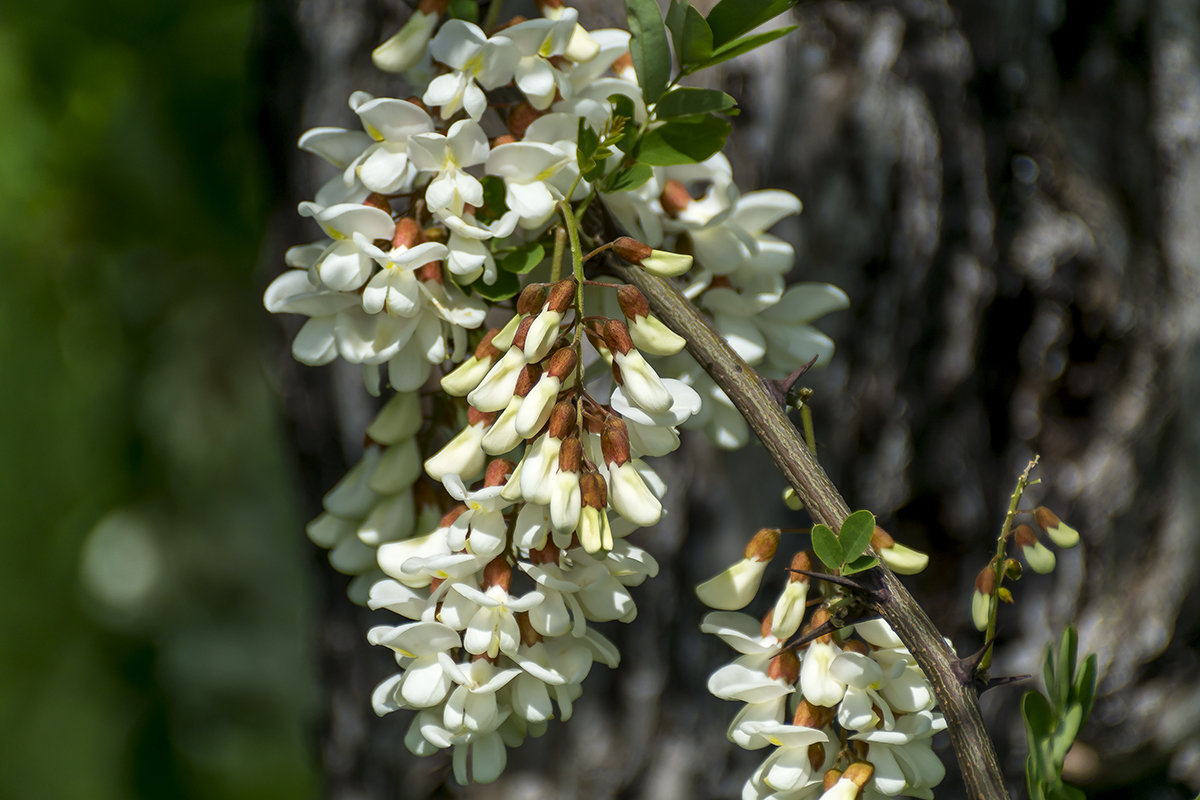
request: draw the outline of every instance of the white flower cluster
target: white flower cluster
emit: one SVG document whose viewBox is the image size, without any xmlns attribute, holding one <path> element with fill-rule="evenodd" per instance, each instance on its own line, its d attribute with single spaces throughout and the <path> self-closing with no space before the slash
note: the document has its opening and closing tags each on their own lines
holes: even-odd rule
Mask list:
<svg viewBox="0 0 1200 800">
<path fill-rule="evenodd" d="M 718 636 L 741 655 L 712 674 L 707 687 L 714 696 L 745 703 L 728 728 L 729 739 L 747 750 L 774 748 L 743 786 L 743 800 L 832 800 L 843 798 L 933 797 L 932 790 L 944 776 L 944 767 L 931 748 L 931 737 L 946 726 L 927 679 L 907 649 L 883 619 L 873 619 L 819 637 L 800 647 L 789 644 L 799 631 L 817 631 L 830 617 L 823 607 L 815 610 L 803 628 L 810 580 L 795 572 L 762 623 L 749 615 L 730 610 L 713 611 L 704 618 L 701 630 Z M 721 609 L 741 608 L 756 594 L 765 565 L 775 555 L 779 531 L 762 530 L 753 538 L 743 560 L 698 588 L 702 600 Z M 794 569 L 811 569 L 811 557 L 801 552 L 791 562 Z"/>
<path fill-rule="evenodd" d="M 748 362 L 774 376 L 833 348 L 809 322 L 847 302 L 840 290 L 820 283 L 783 287 L 794 256 L 791 246 L 765 232 L 782 217 L 799 212 L 799 201 L 785 192 L 738 193 L 723 155 L 687 166 L 631 165 L 620 145 L 622 132 L 654 130 L 661 122 L 642 99 L 623 30 L 584 31 L 574 11 L 547 0 L 540 19 L 516 21 L 491 35 L 465 20 L 442 20 L 447 0 L 423 0 L 406 27 L 373 53 L 377 67 L 426 79 L 421 97 L 406 100 L 355 92 L 348 102 L 362 129 L 318 128 L 303 134 L 299 145 L 335 166 L 337 173 L 298 211 L 321 227 L 325 238 L 287 251 L 288 269 L 265 292 L 267 310 L 308 316 L 291 347 L 301 363 L 323 366 L 336 358 L 363 366 L 368 390 L 379 395 L 385 380 L 395 392 L 368 430 L 363 457 L 324 499 L 325 511 L 307 529 L 338 570 L 353 575 L 351 597 L 408 620 L 372 629 L 369 641 L 394 649 L 400 671 L 376 689 L 375 711 L 416 710 L 406 743 L 415 754 L 451 748 L 458 781 L 493 781 L 504 767 L 507 748 L 544 731 L 552 715 L 566 719 L 593 662 L 616 666 L 620 654 L 590 623 L 633 620 L 637 610 L 628 590 L 657 573 L 655 559 L 626 539 L 636 529 L 659 521 L 666 485 L 644 460 L 674 451 L 682 424 L 700 424 L 724 447 L 744 444 L 748 430 L 723 394 L 683 350 L 686 343 L 652 315 L 636 287 L 592 280 L 579 241 L 678 282 Z M 590 206 L 641 239 L 605 243 L 594 231 L 580 231 L 574 219 Z M 640 166 L 637 186 L 617 192 L 608 178 Z M 510 86 L 505 102 L 492 104 L 487 93 Z M 563 277 L 563 242 L 570 238 L 568 277 Z"/>
</svg>

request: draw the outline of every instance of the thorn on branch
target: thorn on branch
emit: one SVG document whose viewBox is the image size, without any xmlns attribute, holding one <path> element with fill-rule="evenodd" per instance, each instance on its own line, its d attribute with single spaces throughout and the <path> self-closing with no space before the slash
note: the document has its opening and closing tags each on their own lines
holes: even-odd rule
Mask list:
<svg viewBox="0 0 1200 800">
<path fill-rule="evenodd" d="M 860 594 L 869 602 L 879 602 L 882 598 L 882 592 L 878 589 L 869 587 L 858 581 L 842 576 L 788 567 L 788 571 L 804 575 L 808 577 L 844 586 Z"/>
<path fill-rule="evenodd" d="M 764 380 L 768 388 L 776 402 L 784 409 L 788 408 L 794 401 L 792 391 L 799 380 L 818 360 L 819 356 L 815 356 L 808 362 L 800 366 L 792 373 L 782 380 Z"/>
</svg>

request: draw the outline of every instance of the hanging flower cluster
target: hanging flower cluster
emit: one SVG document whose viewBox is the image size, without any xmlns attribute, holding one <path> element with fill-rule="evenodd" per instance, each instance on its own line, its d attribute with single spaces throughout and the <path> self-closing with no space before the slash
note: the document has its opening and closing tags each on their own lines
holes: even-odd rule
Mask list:
<svg viewBox="0 0 1200 800">
<path fill-rule="evenodd" d="M 932 789 L 944 777 L 944 767 L 931 748 L 931 737 L 946 724 L 936 709 L 932 688 L 916 661 L 885 621 L 876 618 L 824 633 L 831 616 L 823 605 L 808 614 L 810 579 L 802 572 L 791 572 L 787 584 L 761 622 L 738 610 L 755 598 L 767 563 L 775 556 L 780 536 L 778 530 L 763 529 L 750 541 L 743 559 L 697 589 L 703 602 L 720 610 L 707 614 L 701 630 L 717 635 L 740 655 L 733 662 L 714 671 L 707 686 L 716 697 L 744 703 L 727 730 L 730 740 L 748 750 L 772 749 L 743 787 L 743 800 L 826 800 L 904 796 L 932 798 Z M 803 551 L 792 558 L 792 570 L 812 571 L 813 558 Z"/>
<path fill-rule="evenodd" d="M 393 392 L 369 428 L 362 458 L 324 498 L 325 511 L 307 529 L 337 570 L 353 575 L 351 597 L 405 620 L 371 629 L 369 640 L 394 650 L 399 671 L 375 689 L 375 711 L 415 710 L 405 744 L 418 755 L 449 749 L 458 781 L 493 781 L 505 766 L 506 749 L 543 732 L 553 715 L 566 720 L 593 663 L 616 667 L 620 653 L 591 623 L 633 620 L 637 611 L 629 590 L 658 572 L 654 558 L 627 539 L 636 529 L 659 522 L 667 487 L 646 461 L 678 448 L 680 425 L 700 426 L 723 448 L 744 445 L 749 430 L 730 402 L 684 350 L 686 342 L 653 316 L 642 292 L 613 278 L 605 265 L 614 257 L 675 282 L 747 361 L 772 378 L 832 352 L 832 343 L 810 323 L 848 303 L 842 291 L 825 284 L 784 285 L 795 256 L 791 245 L 766 231 L 801 207 L 786 191 L 739 192 L 721 149 L 733 100 L 719 91 L 681 88 L 630 56 L 630 33 L 581 28 L 575 11 L 545 0 L 541 19 L 515 20 L 490 34 L 465 19 L 444 19 L 447 0 L 424 0 L 404 28 L 374 52 L 375 65 L 423 84 L 421 96 L 402 99 L 355 92 L 348 101 L 359 128 L 315 128 L 299 142 L 338 170 L 298 212 L 318 225 L 324 238 L 287 251 L 288 269 L 265 292 L 267 310 L 307 316 L 291 347 L 299 362 L 318 367 L 339 358 L 362 367 L 368 392 Z"/>
</svg>

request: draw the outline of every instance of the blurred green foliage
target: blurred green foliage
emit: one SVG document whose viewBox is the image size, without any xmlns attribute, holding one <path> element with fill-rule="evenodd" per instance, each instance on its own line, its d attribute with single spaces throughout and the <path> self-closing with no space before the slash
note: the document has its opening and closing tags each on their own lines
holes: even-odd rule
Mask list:
<svg viewBox="0 0 1200 800">
<path fill-rule="evenodd" d="M 95 799 L 312 797 L 316 783 L 305 728 L 315 699 L 305 637 L 310 623 L 304 584 L 306 548 L 288 484 L 275 400 L 264 382 L 259 341 L 267 324 L 252 278 L 267 200 L 252 122 L 254 93 L 247 71 L 254 6 L 243 0 L 198 2 L 42 0 L 8 6 L 0 22 L 0 236 L 4 288 L 0 292 L 0 501 L 6 510 L 0 562 L 0 709 L 5 745 L 0 751 L 0 797 Z"/>
</svg>

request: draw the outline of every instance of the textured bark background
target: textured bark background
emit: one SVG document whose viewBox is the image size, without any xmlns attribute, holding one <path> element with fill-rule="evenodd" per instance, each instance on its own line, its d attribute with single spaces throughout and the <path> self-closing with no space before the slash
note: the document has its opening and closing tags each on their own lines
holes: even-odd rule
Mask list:
<svg viewBox="0 0 1200 800">
<path fill-rule="evenodd" d="M 1011 485 L 1032 453 L 1041 453 L 1043 484 L 1030 492 L 1083 532 L 1083 547 L 1060 554 L 1054 575 L 1025 577 L 1002 621 L 995 673 L 1037 672 L 1042 647 L 1074 619 L 1084 647 L 1099 654 L 1102 696 L 1067 768 L 1071 779 L 1110 796 L 1187 797 L 1200 789 L 1200 693 L 1196 586 L 1200 429 L 1188 416 L 1200 387 L 1200 18 L 1194 0 L 977 0 L 892 0 L 877 2 L 802 2 L 793 13 L 796 33 L 706 78 L 742 102 L 729 152 L 740 185 L 784 187 L 802 197 L 805 212 L 775 229 L 798 245 L 794 280 L 830 280 L 850 293 L 852 309 L 821 324 L 840 346 L 831 368 L 812 376 L 822 463 L 855 508 L 871 508 L 894 535 L 935 555 L 932 568 L 909 583 L 962 653 L 980 645 L 967 619 L 972 578 L 987 560 Z M 641 539 L 664 569 L 636 594 L 640 619 L 614 634 L 625 658 L 620 671 L 593 670 L 573 720 L 510 753 L 509 769 L 496 785 L 463 789 L 449 781 L 447 760 L 411 758 L 403 748 L 404 718 L 374 719 L 367 698 L 391 660 L 364 643 L 371 616 L 344 601 L 343 582 L 313 553 L 326 595 L 326 621 L 314 640 L 326 689 L 318 744 L 333 799 L 425 796 L 731 798 L 758 760 L 723 739 L 734 708 L 706 695 L 706 674 L 730 657 L 721 644 L 697 633 L 701 610 L 689 587 L 736 557 L 749 534 L 761 525 L 804 524 L 776 501 L 782 484 L 755 448 L 729 458 L 694 437 L 662 471 L 672 487 L 671 516 Z M 370 66 L 369 54 L 409 13 L 400 0 L 265 0 L 262 9 L 263 132 L 272 145 L 280 202 L 264 252 L 263 283 L 279 271 L 285 246 L 313 238 L 293 208 L 319 185 L 316 160 L 293 148 L 299 132 L 314 125 L 354 125 L 345 101 L 351 91 L 404 92 Z M 281 335 L 278 367 L 299 454 L 300 480 L 316 514 L 320 497 L 357 455 L 370 409 L 354 369 L 302 370 L 291 362 Z M 985 695 L 983 706 L 1018 795 L 1024 750 L 1016 686 Z M 592 28 L 619 21 L 616 2 L 579 3 Z M 938 797 L 962 796 L 952 767 Z"/>
</svg>

